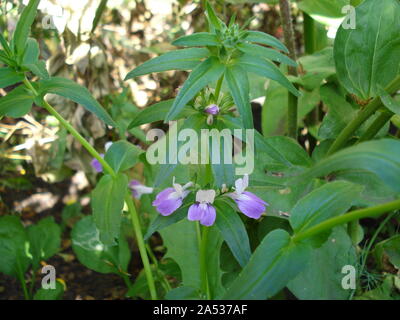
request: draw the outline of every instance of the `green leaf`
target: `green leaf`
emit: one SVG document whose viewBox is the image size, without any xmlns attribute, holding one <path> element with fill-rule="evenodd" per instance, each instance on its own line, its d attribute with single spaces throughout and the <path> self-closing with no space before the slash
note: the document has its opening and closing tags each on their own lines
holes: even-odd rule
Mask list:
<svg viewBox="0 0 400 320">
<path fill-rule="evenodd" d="M 196 224 L 186 219 L 171 225 L 161 230 L 160 233 L 164 244 L 167 249 L 167 252 L 164 258 L 171 258 L 179 265 L 182 275 L 183 286 L 188 286 L 197 289 L 201 286 L 200 276 L 199 253 L 199 249 L 196 234 Z"/>
<path fill-rule="evenodd" d="M 0 255 L 1 259 L 0 268 L 0 272 L 5 273 L 5 274 L 23 279 L 24 275 L 30 264 L 30 259 L 27 252 L 29 246 L 26 232 L 19 218 L 15 216 L 4 216 L 0 218 Z"/>
<path fill-rule="evenodd" d="M 131 168 L 137 163 L 139 155 L 144 151 L 129 142 L 122 140 L 112 144 L 110 148 L 107 151 L 104 158 L 111 167 L 117 172 L 122 172 Z"/>
<path fill-rule="evenodd" d="M 345 6 L 350 4 L 350 0 L 333 0 L 335 1 L 329 0 L 303 0 L 298 3 L 299 8 L 311 16 L 321 16 L 331 18 L 339 18 L 344 16 L 344 13 L 342 13 L 342 8 Z"/>
<path fill-rule="evenodd" d="M 357 25 L 357 29 L 345 29 L 341 26 L 336 37 L 334 48 L 334 56 L 339 80 L 348 91 L 365 100 L 379 95 L 378 86 L 386 87 L 395 77 L 399 73 L 400 61 L 400 38 L 398 30 L 400 29 L 400 3 L 396 0 L 377 1 L 373 0 L 366 0 L 356 8 Z"/>
<path fill-rule="evenodd" d="M 4 50 L 4 53 L 6 57 L 10 57 L 12 56 L 12 52 L 7 41 L 4 37 L 0 31 L 0 43 L 2 46 Z"/>
<path fill-rule="evenodd" d="M 253 42 L 258 43 L 274 47 L 287 53 L 289 53 L 289 51 L 284 44 L 281 43 L 278 39 L 273 36 L 263 32 L 257 31 L 247 31 L 247 36 L 243 39 L 250 42 Z"/>
<path fill-rule="evenodd" d="M 41 220 L 36 224 L 28 227 L 27 231 L 30 244 L 30 252 L 32 256 L 32 265 L 34 270 L 37 270 L 40 266 L 40 262 L 43 260 L 47 260 L 55 254 L 60 250 L 61 242 L 61 229 L 57 223 L 56 224 L 53 217 L 48 217 Z"/>
<path fill-rule="evenodd" d="M 155 219 L 152 221 L 145 235 L 144 234 L 144 239 L 147 241 L 154 233 L 163 229 L 173 224 L 178 222 L 187 217 L 188 209 L 189 205 L 193 204 L 194 198 L 192 197 L 192 201 L 187 203 L 183 205 L 177 210 L 172 214 L 168 216 L 157 215 Z"/>
<path fill-rule="evenodd" d="M 110 246 L 104 244 L 100 239 L 99 229 L 97 229 L 92 216 L 87 216 L 82 219 L 73 227 L 71 235 L 72 241 L 72 248 L 79 261 L 88 268 L 97 272 L 104 273 L 114 273 L 119 274 L 127 271 L 130 258 L 130 250 L 126 239 L 122 236 L 118 238 L 118 245 Z"/>
<path fill-rule="evenodd" d="M 33 94 L 23 86 L 19 86 L 13 90 L 4 97 L 0 97 L 0 116 L 7 116 L 15 118 L 21 117 L 28 113 L 32 106 L 34 99 Z"/>
<path fill-rule="evenodd" d="M 382 241 L 375 245 L 373 253 L 379 266 L 382 268 L 386 257 L 392 265 L 397 269 L 400 270 L 400 235 L 396 235 L 388 239 Z"/>
<path fill-rule="evenodd" d="M 382 88 L 380 88 L 380 96 L 381 100 L 385 107 L 395 114 L 400 115 L 400 102 L 397 101 Z"/>
<path fill-rule="evenodd" d="M 318 131 L 318 136 L 322 139 L 332 139 L 336 138 L 345 127 L 349 123 L 355 118 L 357 113 L 357 109 L 353 107 L 350 103 L 346 101 L 345 97 L 341 96 L 335 91 L 333 86 L 328 84 L 321 87 L 320 92 L 321 99 L 328 108 L 328 113 L 326 114 Z"/>
<path fill-rule="evenodd" d="M 345 290 L 342 286 L 342 280 L 344 275 L 341 271 L 344 266 L 348 265 L 357 266 L 357 256 L 355 248 L 352 244 L 351 240 L 347 233 L 345 228 L 341 227 L 333 229 L 332 234 L 323 246 L 312 251 L 310 260 L 307 264 L 307 267 L 295 278 L 288 283 L 288 288 L 298 299 L 305 300 L 347 300 L 352 290 Z"/>
<path fill-rule="evenodd" d="M 107 4 L 108 0 L 101 0 L 101 1 L 96 10 L 95 16 L 93 21 L 92 26 L 91 32 L 92 34 L 95 30 L 104 12 L 107 7 Z"/>
<path fill-rule="evenodd" d="M 173 45 L 178 46 L 186 46 L 190 47 L 205 46 L 216 46 L 220 45 L 218 38 L 214 34 L 206 32 L 198 32 L 200 33 L 195 33 L 190 35 L 181 37 L 172 42 Z"/>
<path fill-rule="evenodd" d="M 143 109 L 137 114 L 129 125 L 128 129 L 129 129 L 145 124 L 163 120 L 170 109 L 173 105 L 174 99 L 170 99 L 168 100 L 162 101 L 150 106 Z M 178 118 L 182 118 L 187 117 L 194 113 L 194 110 L 190 107 L 186 106 L 182 111 Z"/>
<path fill-rule="evenodd" d="M 381 139 L 372 141 L 364 142 L 352 147 L 347 148 L 332 155 L 319 162 L 313 167 L 302 174 L 294 178 L 290 183 L 294 183 L 307 179 L 324 176 L 334 172 L 339 172 L 345 170 L 360 171 L 360 170 L 369 172 L 380 178 L 383 183 L 395 191 L 400 193 L 400 141 L 389 139 Z"/>
<path fill-rule="evenodd" d="M 345 181 L 336 181 L 334 182 L 328 183 L 316 189 L 298 201 L 292 210 L 289 220 L 292 227 L 295 233 L 301 233 L 318 224 L 328 219 L 345 213 L 354 203 L 360 195 L 363 189 L 361 186 Z M 322 240 L 327 240 L 324 236 Z"/>
<path fill-rule="evenodd" d="M 123 173 L 118 173 L 115 179 L 109 175 L 105 175 L 101 178 L 92 193 L 92 205 L 94 220 L 96 225 L 100 232 L 100 240 L 106 245 L 111 245 L 115 244 L 115 238 L 119 238 L 120 231 L 122 210 L 124 205 L 124 198 L 127 191 L 128 183 L 128 179 Z"/>
<path fill-rule="evenodd" d="M 40 60 L 32 64 L 25 64 L 24 67 L 28 68 L 31 72 L 37 76 L 42 79 L 49 79 L 50 77 L 46 67 L 46 63 L 42 60 Z"/>
<path fill-rule="evenodd" d="M 189 48 L 185 49 L 177 50 L 168 52 L 160 56 L 147 61 L 128 73 L 124 81 L 131 79 L 135 77 L 155 72 L 159 72 L 171 70 L 191 70 L 198 66 L 201 59 L 208 57 L 210 53 L 208 49 L 202 48 Z"/>
<path fill-rule="evenodd" d="M 23 81 L 24 77 L 23 75 L 18 73 L 12 69 L 7 67 L 3 68 L 0 68 L 0 88 L 4 88 L 10 86 L 19 82 Z"/>
<path fill-rule="evenodd" d="M 236 65 L 231 67 L 226 68 L 225 75 L 226 80 L 228 84 L 230 92 L 232 96 L 240 114 L 245 128 L 249 129 L 253 128 L 253 118 L 249 95 L 249 83 L 247 74 L 246 69 L 244 69 L 240 66 Z"/>
<path fill-rule="evenodd" d="M 18 20 L 13 36 L 14 52 L 20 55 L 23 53 L 30 31 L 31 26 L 35 18 L 40 0 L 30 0 L 27 6 L 23 10 L 21 15 Z"/>
<path fill-rule="evenodd" d="M 215 81 L 220 77 L 226 67 L 219 62 L 218 58 L 214 57 L 210 57 L 204 61 L 193 70 L 184 84 L 175 100 L 173 105 L 167 115 L 164 121 L 170 121 L 175 119 L 180 113 L 186 104 L 202 89 L 207 85 Z"/>
<path fill-rule="evenodd" d="M 175 288 L 169 291 L 168 292 L 165 297 L 166 300 L 200 300 L 200 294 L 198 290 L 194 288 L 186 286 L 182 286 L 182 287 Z"/>
<path fill-rule="evenodd" d="M 255 44 L 247 43 L 241 43 L 237 46 L 240 51 L 241 51 L 250 55 L 254 55 L 259 57 L 263 57 L 270 60 L 277 62 L 286 64 L 292 66 L 297 67 L 297 63 L 285 55 L 275 50 Z"/>
<path fill-rule="evenodd" d="M 247 72 L 251 72 L 276 81 L 287 89 L 296 96 L 300 96 L 299 92 L 293 85 L 284 75 L 279 69 L 278 67 L 271 62 L 261 58 L 251 55 L 245 54 L 237 59 L 237 64 L 244 68 Z"/>
<path fill-rule="evenodd" d="M 217 16 L 214 10 L 207 0 L 205 6 L 206 6 L 206 10 L 207 16 L 210 26 L 211 31 L 212 30 L 214 29 L 221 30 L 223 23 Z"/>
<path fill-rule="evenodd" d="M 249 239 L 244 225 L 237 212 L 228 204 L 224 201 L 220 200 L 215 202 L 215 206 L 217 210 L 216 226 L 217 226 L 230 249 L 231 249 L 232 253 L 241 266 L 244 267 L 248 262 L 250 258 L 251 254 Z"/>
<path fill-rule="evenodd" d="M 35 294 L 33 300 L 61 300 L 64 294 L 64 286 L 61 282 L 57 280 L 56 283 L 56 288 L 54 289 L 48 288 L 50 289 L 40 288 Z"/>
<path fill-rule="evenodd" d="M 62 96 L 75 102 L 82 105 L 84 107 L 89 111 L 93 113 L 97 116 L 107 124 L 111 126 L 117 126 L 113 120 L 103 107 L 94 99 L 90 93 L 86 88 L 81 86 L 73 81 L 68 79 L 57 77 L 53 77 L 47 80 L 43 80 L 39 81 L 39 94 L 43 96 L 48 93 L 56 94 Z"/>
<path fill-rule="evenodd" d="M 271 297 L 286 286 L 288 282 L 301 272 L 305 267 L 311 253 L 311 249 L 308 245 L 302 244 L 293 244 L 288 233 L 283 230 L 279 229 L 271 232 L 264 238 L 251 257 L 249 262 L 222 297 L 222 299 L 237 300 L 255 300 L 262 300 Z"/>
</svg>

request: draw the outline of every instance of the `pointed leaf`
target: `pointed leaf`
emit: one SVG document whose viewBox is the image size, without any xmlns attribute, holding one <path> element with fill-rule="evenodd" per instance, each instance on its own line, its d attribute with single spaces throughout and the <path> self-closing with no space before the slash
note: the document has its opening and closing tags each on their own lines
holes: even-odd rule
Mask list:
<svg viewBox="0 0 400 320">
<path fill-rule="evenodd" d="M 249 262 L 236 279 L 230 286 L 227 291 L 222 297 L 222 299 L 237 300 L 252 299 L 261 300 L 269 298 L 285 287 L 289 281 L 299 274 L 305 267 L 311 253 L 311 247 L 302 243 L 293 244 L 289 235 L 285 230 L 278 229 L 271 232 L 264 238 L 251 257 Z"/>
<path fill-rule="evenodd" d="M 25 48 L 26 43 L 29 35 L 31 26 L 35 18 L 40 0 L 30 0 L 27 6 L 23 10 L 21 15 L 18 20 L 16 28 L 13 35 L 14 50 L 19 54 L 22 54 Z"/>
<path fill-rule="evenodd" d="M 245 54 L 237 60 L 237 64 L 244 68 L 248 72 L 252 72 L 265 77 L 276 81 L 286 88 L 292 93 L 297 96 L 300 96 L 299 92 L 293 85 L 284 75 L 273 63 L 258 57 L 246 54 Z"/>
<path fill-rule="evenodd" d="M 287 53 L 289 52 L 285 45 L 281 43 L 278 39 L 269 34 L 258 31 L 247 31 L 247 34 L 245 38 L 244 38 L 246 41 L 258 43 L 274 47 L 283 51 Z"/>
<path fill-rule="evenodd" d="M 86 88 L 81 86 L 73 81 L 65 78 L 57 77 L 53 77 L 47 80 L 43 80 L 39 81 L 39 94 L 43 96 L 48 93 L 56 94 L 62 96 L 75 102 L 82 105 L 84 107 L 89 111 L 93 113 L 97 116 L 107 124 L 111 126 L 117 126 L 113 120 L 103 107 L 94 99 L 90 93 Z"/>
<path fill-rule="evenodd" d="M 250 103 L 249 90 L 249 83 L 247 73 L 242 67 L 237 65 L 227 68 L 225 72 L 225 76 L 229 87 L 230 92 L 238 109 L 240 115 L 241 115 L 244 126 L 247 130 L 253 128 L 253 118 L 252 111 Z"/>
<path fill-rule="evenodd" d="M 232 253 L 240 265 L 243 267 L 247 264 L 250 258 L 251 254 L 249 239 L 244 225 L 237 212 L 227 203 L 224 201 L 220 200 L 215 202 L 215 206 L 217 209 L 217 215 L 216 224 L 221 232 L 222 236 L 231 250 Z"/>
<path fill-rule="evenodd" d="M 171 70 L 191 70 L 198 66 L 201 59 L 208 57 L 210 53 L 207 49 L 203 48 L 189 48 L 185 49 L 177 50 L 168 52 L 160 56 L 147 61 L 128 73 L 124 80 L 131 79 L 135 77 L 155 72 L 159 72 Z"/>
<path fill-rule="evenodd" d="M 189 35 L 181 37 L 172 42 L 173 45 L 178 46 L 186 46 L 190 47 L 205 46 L 217 46 L 220 44 L 217 37 L 214 34 L 206 32 L 198 32 L 200 33 L 196 33 Z"/>
<path fill-rule="evenodd" d="M 292 66 L 297 67 L 297 63 L 285 55 L 273 49 L 254 44 L 248 43 L 241 43 L 238 45 L 238 49 L 243 52 L 248 54 L 266 58 L 267 59 L 277 62 L 286 64 Z"/>
</svg>

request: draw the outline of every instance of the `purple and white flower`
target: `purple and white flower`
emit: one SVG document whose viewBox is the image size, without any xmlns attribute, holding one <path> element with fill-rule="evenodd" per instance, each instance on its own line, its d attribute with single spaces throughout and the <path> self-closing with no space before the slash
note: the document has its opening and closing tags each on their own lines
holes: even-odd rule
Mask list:
<svg viewBox="0 0 400 320">
<path fill-rule="evenodd" d="M 254 219 L 259 219 L 264 212 L 268 203 L 258 197 L 254 194 L 245 190 L 248 186 L 249 178 L 247 174 L 243 178 L 237 179 L 235 183 L 235 191 L 226 195 L 230 197 L 235 201 L 238 206 L 239 210 L 247 216 Z"/>
<path fill-rule="evenodd" d="M 103 168 L 100 162 L 95 158 L 93 158 L 91 162 L 91 166 L 93 167 L 95 171 L 99 173 L 103 171 Z M 105 150 L 107 153 L 107 151 L 111 146 L 113 143 L 109 141 L 105 145 Z M 99 155 L 103 158 L 104 158 L 104 154 L 102 153 Z"/>
<path fill-rule="evenodd" d="M 173 187 L 166 188 L 157 195 L 155 200 L 153 201 L 152 205 L 156 207 L 157 211 L 163 216 L 167 216 L 171 214 L 179 208 L 182 204 L 184 199 L 190 192 L 190 190 L 186 190 L 194 184 L 189 182 L 183 186 L 179 184 L 175 183 L 175 176 L 173 179 Z"/>
<path fill-rule="evenodd" d="M 216 217 L 216 209 L 211 205 L 214 201 L 216 193 L 215 190 L 199 190 L 196 194 L 196 203 L 191 206 L 188 211 L 188 220 L 193 221 L 200 221 L 201 225 L 210 226 L 214 224 Z"/>
<path fill-rule="evenodd" d="M 150 194 L 153 192 L 153 188 L 145 186 L 138 181 L 136 180 L 131 180 L 129 184 L 129 188 L 131 189 L 132 196 L 137 199 L 141 199 L 139 198 L 144 194 Z"/>
<path fill-rule="evenodd" d="M 212 104 L 210 105 L 205 108 L 205 112 L 211 115 L 217 115 L 219 112 L 219 108 L 216 104 Z"/>
</svg>

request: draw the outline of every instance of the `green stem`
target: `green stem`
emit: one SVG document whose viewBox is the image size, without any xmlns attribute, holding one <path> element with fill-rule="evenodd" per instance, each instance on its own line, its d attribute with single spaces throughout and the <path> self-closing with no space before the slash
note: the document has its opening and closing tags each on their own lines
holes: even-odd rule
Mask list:
<svg viewBox="0 0 400 320">
<path fill-rule="evenodd" d="M 152 300 L 157 299 L 154 280 L 151 270 L 150 265 L 145 246 L 141 229 L 138 215 L 131 197 L 128 193 L 125 198 L 132 221 L 141 257 L 143 263 L 148 284 Z M 43 99 L 43 107 L 51 114 L 74 136 L 90 154 L 102 164 L 104 170 L 113 177 L 116 177 L 116 173 L 100 155 L 80 133 L 63 118 L 48 102 Z M 27 79 L 24 79 L 24 83 L 37 97 L 39 94 L 32 85 Z"/>
<path fill-rule="evenodd" d="M 157 300 L 157 295 L 153 276 L 145 245 L 143 238 L 142 232 L 138 215 L 131 196 L 128 192 L 125 199 L 128 208 L 136 237 L 139 250 L 142 260 L 145 272 L 146 277 L 150 292 L 151 298 L 153 300 Z"/>
<path fill-rule="evenodd" d="M 294 139 L 297 139 L 297 135 L 298 111 L 298 97 L 289 92 L 288 95 L 288 136 Z"/>
<path fill-rule="evenodd" d="M 203 293 L 207 295 L 206 296 L 207 300 L 211 300 L 210 288 L 209 287 L 207 271 L 207 250 L 208 234 L 209 228 L 207 227 L 203 227 L 202 230 L 200 246 L 200 266 L 201 284 Z"/>
<path fill-rule="evenodd" d="M 368 217 L 376 217 L 381 215 L 385 213 L 400 209 L 400 199 L 395 201 L 389 202 L 384 204 L 368 208 L 361 209 L 352 211 L 346 214 L 336 217 L 327 220 L 298 234 L 294 235 L 293 240 L 294 242 L 298 242 L 305 239 L 325 231 L 331 229 L 336 226 L 356 220 Z"/>
<path fill-rule="evenodd" d="M 223 81 L 224 77 L 224 75 L 222 75 L 219 79 L 216 86 L 214 95 L 215 97 L 216 104 L 218 105 L 219 99 L 219 97 Z"/>
<path fill-rule="evenodd" d="M 359 112 L 357 117 L 349 123 L 336 139 L 328 151 L 327 156 L 332 154 L 344 146 L 345 144 L 351 137 L 358 128 L 372 115 L 382 106 L 381 98 L 376 97 L 362 110 Z M 385 89 L 387 93 L 392 94 L 396 93 L 400 88 L 400 76 L 397 76 Z"/>
<path fill-rule="evenodd" d="M 316 32 L 314 19 L 304 12 L 303 15 L 303 19 L 304 39 L 305 53 L 308 54 L 312 54 L 315 52 L 316 42 Z"/>
<path fill-rule="evenodd" d="M 25 280 L 25 278 L 21 275 L 18 277 L 22 287 L 24 295 L 25 300 L 30 300 L 30 297 L 27 287 Z"/>
<path fill-rule="evenodd" d="M 361 142 L 369 140 L 375 137 L 375 136 L 384 126 L 391 118 L 394 114 L 394 113 L 388 111 L 384 111 L 379 115 L 366 131 L 360 138 L 358 142 Z"/>
</svg>

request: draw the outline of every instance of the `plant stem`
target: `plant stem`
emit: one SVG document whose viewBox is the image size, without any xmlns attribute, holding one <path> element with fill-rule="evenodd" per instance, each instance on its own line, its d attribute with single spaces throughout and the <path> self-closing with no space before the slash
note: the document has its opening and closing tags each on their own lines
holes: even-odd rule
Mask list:
<svg viewBox="0 0 400 320">
<path fill-rule="evenodd" d="M 133 226 L 139 249 L 139 250 L 144 267 L 147 280 L 151 296 L 153 300 L 157 299 L 154 280 L 151 269 L 144 242 L 139 219 L 137 212 L 131 197 L 128 193 L 125 198 L 129 211 L 132 220 Z M 51 114 L 74 136 L 90 154 L 102 164 L 104 170 L 113 177 L 116 177 L 116 173 L 100 155 L 81 134 L 53 108 L 48 102 L 43 99 L 43 107 Z M 24 79 L 24 84 L 37 96 L 39 95 L 28 79 Z"/>
<path fill-rule="evenodd" d="M 206 294 L 207 301 L 208 300 L 212 299 L 211 298 L 210 290 L 208 282 L 207 267 L 207 250 L 208 234 L 209 228 L 207 227 L 203 227 L 202 230 L 200 246 L 200 266 L 201 284 L 203 293 Z"/>
<path fill-rule="evenodd" d="M 290 1 L 286 0 L 280 0 L 279 2 L 282 24 L 283 26 L 285 43 L 289 51 L 289 56 L 292 60 L 297 61 L 295 46 L 294 34 L 293 29 L 291 12 L 290 7 Z M 290 92 L 288 92 L 288 136 L 297 139 L 298 105 L 298 98 Z M 297 76 L 297 68 L 289 66 L 288 68 L 288 72 L 290 75 Z"/>
<path fill-rule="evenodd" d="M 132 223 L 136 237 L 139 250 L 142 260 L 145 272 L 145 273 L 149 288 L 152 301 L 153 300 L 157 300 L 157 295 L 153 276 L 145 245 L 143 238 L 142 232 L 138 215 L 131 196 L 128 192 L 125 197 L 125 201 L 128 207 Z"/>
<path fill-rule="evenodd" d="M 383 111 L 370 126 L 367 130 L 360 138 L 358 142 L 361 142 L 369 140 L 375 137 L 375 136 L 382 128 L 391 118 L 394 114 L 394 113 L 387 111 Z"/>
<path fill-rule="evenodd" d="M 219 101 L 219 97 L 223 81 L 224 77 L 224 75 L 222 75 L 219 79 L 216 86 L 214 94 L 216 103 L 217 105 Z"/>
<path fill-rule="evenodd" d="M 303 15 L 303 19 L 304 39 L 305 53 L 308 54 L 313 54 L 315 51 L 316 43 L 315 38 L 316 40 L 315 34 L 316 32 L 314 19 L 304 12 Z"/>
<path fill-rule="evenodd" d="M 331 146 L 326 155 L 330 155 L 338 150 L 343 147 L 348 140 L 359 127 L 373 114 L 382 106 L 382 102 L 380 97 L 376 97 L 362 110 L 358 113 L 357 117 L 350 122 L 339 135 Z M 400 76 L 398 76 L 386 87 L 385 91 L 390 94 L 394 94 L 396 92 L 400 89 Z"/>
<path fill-rule="evenodd" d="M 19 275 L 21 276 L 18 276 L 20 282 L 23 290 L 25 300 L 30 300 L 30 296 L 28 291 L 26 283 L 24 278 L 23 275 Z"/>
<path fill-rule="evenodd" d="M 346 214 L 336 217 L 327 220 L 298 234 L 294 235 L 293 240 L 294 242 L 298 242 L 305 239 L 327 230 L 331 229 L 336 226 L 356 220 L 368 217 L 377 217 L 387 212 L 398 210 L 400 209 L 400 199 L 395 201 L 389 202 L 384 204 L 368 208 L 361 209 L 352 211 Z"/>
</svg>

